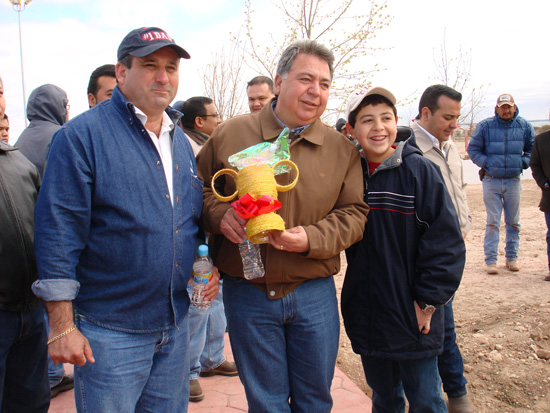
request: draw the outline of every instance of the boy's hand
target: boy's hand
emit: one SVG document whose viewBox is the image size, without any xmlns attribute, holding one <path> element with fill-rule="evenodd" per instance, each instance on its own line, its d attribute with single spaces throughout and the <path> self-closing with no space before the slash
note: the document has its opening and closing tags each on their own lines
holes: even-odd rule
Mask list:
<svg viewBox="0 0 550 413">
<path fill-rule="evenodd" d="M 430 330 L 430 327 L 432 315 L 429 315 L 424 312 L 417 303 L 418 302 L 414 301 L 414 304 L 419 330 L 422 334 L 428 334 Z"/>
</svg>

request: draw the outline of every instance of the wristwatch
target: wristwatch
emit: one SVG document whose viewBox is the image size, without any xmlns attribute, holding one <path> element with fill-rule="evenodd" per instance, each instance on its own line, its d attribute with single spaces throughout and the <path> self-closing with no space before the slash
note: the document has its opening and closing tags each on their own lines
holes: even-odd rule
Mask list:
<svg viewBox="0 0 550 413">
<path fill-rule="evenodd" d="M 432 305 L 419 301 L 417 301 L 417 303 L 422 311 L 427 315 L 431 315 L 436 311 L 436 307 Z"/>
</svg>

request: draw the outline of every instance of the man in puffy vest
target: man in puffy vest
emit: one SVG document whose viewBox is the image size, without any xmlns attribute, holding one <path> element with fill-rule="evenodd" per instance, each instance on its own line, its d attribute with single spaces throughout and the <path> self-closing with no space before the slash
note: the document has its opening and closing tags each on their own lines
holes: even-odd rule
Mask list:
<svg viewBox="0 0 550 413">
<path fill-rule="evenodd" d="M 520 226 L 519 222 L 521 190 L 520 176 L 523 170 L 528 168 L 535 135 L 533 127 L 523 118 L 519 116 L 519 110 L 515 104 L 514 99 L 510 94 L 503 94 L 498 97 L 495 109 L 495 116 L 484 120 L 478 124 L 467 149 L 469 155 L 472 161 L 482 169 L 481 174 L 483 185 L 483 194 L 487 215 L 487 220 L 484 246 L 486 270 L 488 274 L 498 274 L 497 262 L 500 220 L 503 209 L 506 226 L 506 243 L 505 252 L 507 269 L 511 271 L 520 271 L 517 262 Z"/>
</svg>

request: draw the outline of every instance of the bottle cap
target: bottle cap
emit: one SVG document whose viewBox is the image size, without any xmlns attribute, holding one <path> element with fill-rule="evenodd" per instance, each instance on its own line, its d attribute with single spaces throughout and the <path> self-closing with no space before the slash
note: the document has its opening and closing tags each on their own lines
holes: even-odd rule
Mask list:
<svg viewBox="0 0 550 413">
<path fill-rule="evenodd" d="M 203 244 L 198 247 L 198 255 L 201 256 L 207 256 L 209 251 L 208 250 L 208 246 Z"/>
</svg>

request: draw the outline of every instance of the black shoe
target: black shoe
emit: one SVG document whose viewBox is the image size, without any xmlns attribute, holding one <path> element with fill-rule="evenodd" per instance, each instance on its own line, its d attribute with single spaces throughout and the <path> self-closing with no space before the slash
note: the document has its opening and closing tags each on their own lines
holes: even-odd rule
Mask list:
<svg viewBox="0 0 550 413">
<path fill-rule="evenodd" d="M 51 388 L 51 398 L 55 398 L 59 393 L 64 392 L 70 390 L 74 388 L 74 378 L 72 374 L 68 374 L 70 375 L 64 375 L 60 383 Z"/>
</svg>

